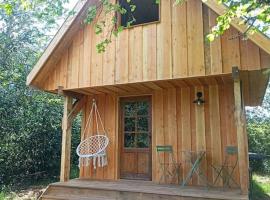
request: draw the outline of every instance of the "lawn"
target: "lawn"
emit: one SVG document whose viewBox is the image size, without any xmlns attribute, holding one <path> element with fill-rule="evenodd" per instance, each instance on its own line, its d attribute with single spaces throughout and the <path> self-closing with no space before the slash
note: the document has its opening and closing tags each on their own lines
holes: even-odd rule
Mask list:
<svg viewBox="0 0 270 200">
<path fill-rule="evenodd" d="M 254 174 L 253 177 L 253 188 L 252 195 L 251 199 L 254 200 L 270 200 L 270 175 L 266 175 L 262 176 L 263 175 Z"/>
<path fill-rule="evenodd" d="M 21 184 L 18 186 L 7 189 L 6 188 L 6 192 L 1 192 L 0 190 L 0 200 L 35 200 L 39 197 L 49 184 L 53 182 L 57 182 L 59 179 L 59 177 L 53 177 L 49 178 L 45 177 L 40 180 L 26 180 L 23 185 Z M 79 175 L 79 170 L 77 166 L 72 166 L 70 176 L 71 179 L 77 178 Z"/>
</svg>

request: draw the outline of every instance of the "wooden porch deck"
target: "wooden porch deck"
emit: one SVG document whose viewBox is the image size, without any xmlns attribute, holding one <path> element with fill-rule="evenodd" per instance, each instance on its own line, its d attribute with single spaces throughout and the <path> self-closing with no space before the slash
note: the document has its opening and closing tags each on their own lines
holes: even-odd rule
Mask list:
<svg viewBox="0 0 270 200">
<path fill-rule="evenodd" d="M 40 199 L 43 200 L 80 200 L 102 200 L 158 200 L 196 200 L 200 199 L 209 200 L 217 199 L 228 200 L 247 200 L 249 196 L 245 195 L 241 195 L 240 190 L 225 190 L 214 188 L 207 189 L 202 187 L 182 187 L 178 185 L 164 185 L 158 184 L 148 181 L 119 180 L 117 181 L 98 181 L 75 179 L 67 182 L 55 183 L 49 185 L 47 189 L 43 194 Z"/>
</svg>

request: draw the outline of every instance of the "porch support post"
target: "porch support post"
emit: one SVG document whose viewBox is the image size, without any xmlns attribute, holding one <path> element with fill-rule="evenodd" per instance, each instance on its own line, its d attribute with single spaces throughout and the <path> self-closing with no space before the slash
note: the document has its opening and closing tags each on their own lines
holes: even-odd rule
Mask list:
<svg viewBox="0 0 270 200">
<path fill-rule="evenodd" d="M 234 98 L 235 108 L 234 113 L 236 125 L 237 134 L 238 152 L 239 171 L 240 177 L 240 184 L 241 190 L 243 194 L 247 194 L 248 193 L 249 183 L 249 175 L 248 170 L 249 166 L 248 157 L 248 142 L 246 130 L 246 122 L 245 115 L 244 106 L 242 98 L 241 82 L 239 74 L 239 70 L 238 67 L 233 67 L 232 72 L 234 83 Z"/>
<path fill-rule="evenodd" d="M 69 180 L 70 170 L 70 161 L 71 143 L 71 130 L 72 128 L 71 123 L 72 123 L 68 118 L 69 114 L 72 109 L 72 97 L 68 96 L 65 96 L 64 99 L 64 108 L 62 124 L 62 142 L 61 161 L 60 180 L 62 182 L 67 181 Z"/>
</svg>

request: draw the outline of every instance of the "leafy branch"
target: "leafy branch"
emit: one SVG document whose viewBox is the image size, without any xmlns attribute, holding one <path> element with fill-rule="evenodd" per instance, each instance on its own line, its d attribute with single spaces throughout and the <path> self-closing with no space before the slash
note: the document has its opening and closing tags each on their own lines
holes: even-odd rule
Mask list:
<svg viewBox="0 0 270 200">
<path fill-rule="evenodd" d="M 252 34 L 258 31 L 260 31 L 267 34 L 270 30 L 270 0 L 216 0 L 221 4 L 225 4 L 229 9 L 222 15 L 218 16 L 216 20 L 217 24 L 211 30 L 207 37 L 208 40 L 211 41 L 223 34 L 224 32 L 230 28 L 230 23 L 236 19 L 240 19 L 239 23 L 248 25 L 246 30 L 242 35 L 245 40 L 248 34 Z M 127 9 L 122 7 L 121 6 L 118 1 L 115 3 L 110 2 L 110 0 L 100 0 L 98 5 L 93 7 L 89 8 L 88 14 L 85 20 L 86 24 L 94 23 L 94 28 L 97 35 L 103 34 L 103 40 L 97 45 L 97 49 L 99 53 L 104 52 L 107 47 L 111 42 L 113 34 L 116 38 L 124 28 L 123 26 L 119 25 L 119 17 L 127 13 Z M 128 4 L 131 11 L 131 17 L 127 24 L 127 27 L 131 26 L 136 20 L 132 14 L 136 9 L 136 5 L 130 0 L 125 0 Z M 180 6 L 188 0 L 174 0 L 174 6 Z M 110 15 L 111 19 L 109 25 L 106 15 Z M 153 0 L 158 4 L 160 3 L 160 0 Z M 101 15 L 102 19 L 97 20 Z M 108 33 L 104 33 L 105 30 Z"/>
</svg>

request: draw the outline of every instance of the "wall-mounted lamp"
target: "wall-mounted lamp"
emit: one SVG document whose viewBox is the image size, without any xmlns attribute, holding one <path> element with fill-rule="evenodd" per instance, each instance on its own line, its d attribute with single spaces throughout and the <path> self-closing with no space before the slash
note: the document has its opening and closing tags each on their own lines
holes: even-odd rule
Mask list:
<svg viewBox="0 0 270 200">
<path fill-rule="evenodd" d="M 202 92 L 197 92 L 196 96 L 197 94 L 197 99 L 192 102 L 195 103 L 199 106 L 203 104 L 204 103 L 206 102 L 202 99 L 202 94 L 203 96 Z"/>
</svg>

